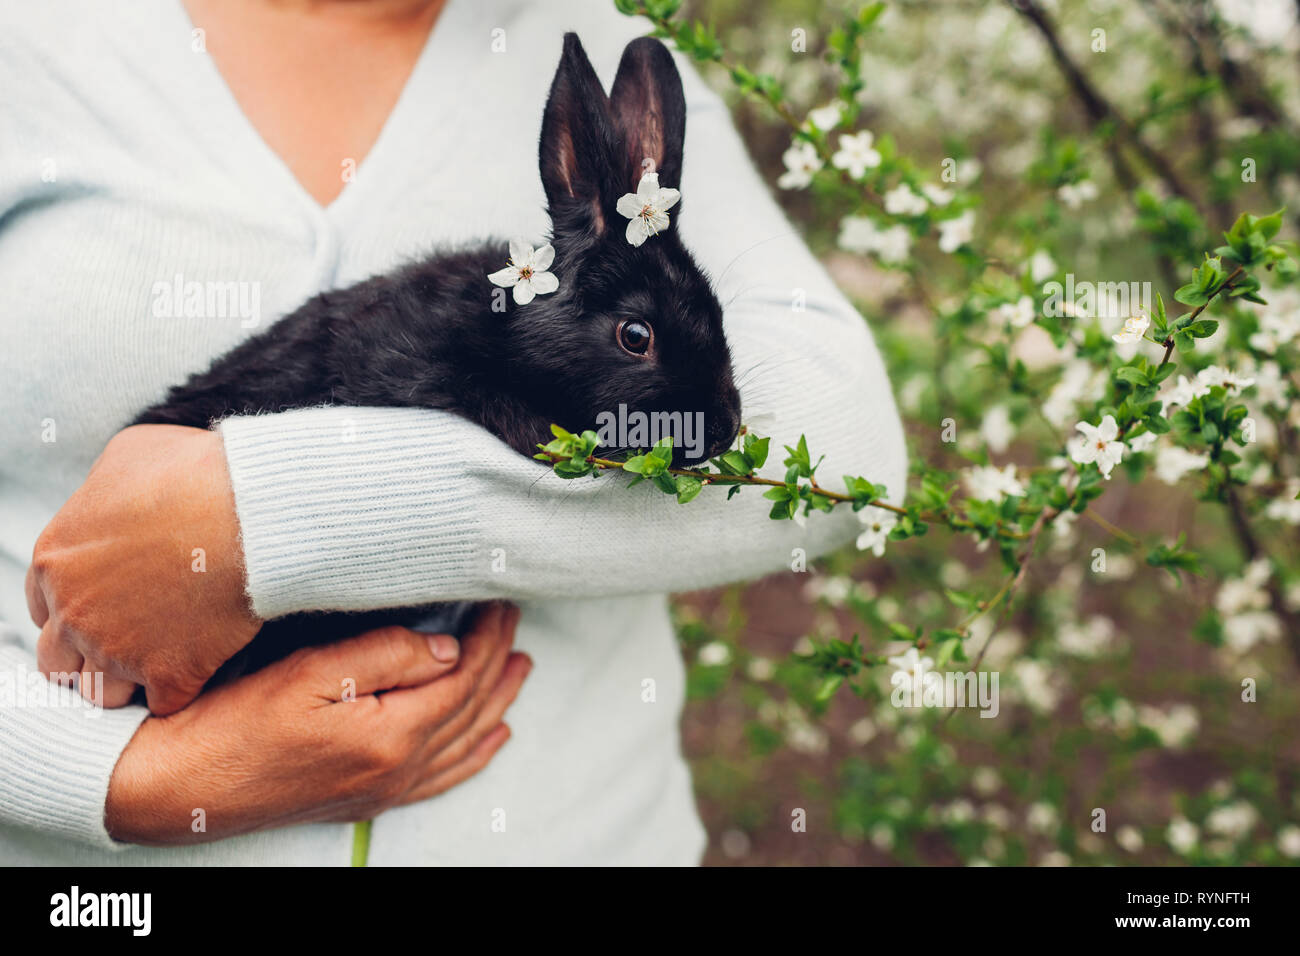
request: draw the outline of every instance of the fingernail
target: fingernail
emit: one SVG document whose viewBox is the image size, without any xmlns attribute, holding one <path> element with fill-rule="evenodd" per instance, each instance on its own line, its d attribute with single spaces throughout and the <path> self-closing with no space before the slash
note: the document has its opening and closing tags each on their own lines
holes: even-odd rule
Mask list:
<svg viewBox="0 0 1300 956">
<path fill-rule="evenodd" d="M 433 655 L 439 662 L 453 662 L 459 655 L 459 642 L 451 636 L 442 634 L 428 636 L 428 641 Z"/>
</svg>

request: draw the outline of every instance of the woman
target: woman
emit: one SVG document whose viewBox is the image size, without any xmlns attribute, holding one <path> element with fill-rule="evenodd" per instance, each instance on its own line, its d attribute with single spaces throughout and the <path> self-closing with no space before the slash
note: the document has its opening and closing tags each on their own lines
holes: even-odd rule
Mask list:
<svg viewBox="0 0 1300 956">
<path fill-rule="evenodd" d="M 599 2 L 385 0 L 272 3 L 262 0 L 151 0 L 110 10 L 88 0 L 58 0 L 6 18 L 0 33 L 0 140 L 17 146 L 0 155 L 0 286 L 4 291 L 0 503 L 2 665 L 13 683 L 32 673 L 109 672 L 128 679 L 79 688 L 102 703 L 122 704 L 132 680 L 145 685 L 155 717 L 140 707 L 86 708 L 68 686 L 0 709 L 0 860 L 11 863 L 346 864 L 353 836 L 345 821 L 374 817 L 371 864 L 697 863 L 704 843 L 676 733 L 685 684 L 664 594 L 762 575 L 849 541 L 857 526 L 850 515 L 812 515 L 806 528 L 769 520 L 760 495 L 702 496 L 688 506 L 596 482 L 564 482 L 454 415 L 407 409 L 320 408 L 226 420 L 211 431 L 150 426 L 118 430 L 170 386 L 321 289 L 346 285 L 439 246 L 495 235 L 543 237 L 548 227 L 535 159 L 542 107 L 566 29 L 577 31 L 607 87 L 625 43 L 648 28 Z M 790 229 L 752 168 L 720 102 L 682 61 L 688 108 L 681 237 L 717 283 L 747 415 L 766 411 L 778 440 L 806 433 L 826 475 L 865 474 L 901 493 L 906 459 L 888 382 L 866 327 Z M 520 610 L 492 607 L 461 645 L 391 628 L 301 655 L 193 699 L 206 677 L 268 618 L 296 611 L 509 598 Z"/>
</svg>

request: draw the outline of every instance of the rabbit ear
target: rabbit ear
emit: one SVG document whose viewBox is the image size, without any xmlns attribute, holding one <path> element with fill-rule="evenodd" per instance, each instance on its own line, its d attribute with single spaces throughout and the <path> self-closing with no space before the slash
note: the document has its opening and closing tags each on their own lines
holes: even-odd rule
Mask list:
<svg viewBox="0 0 1300 956">
<path fill-rule="evenodd" d="M 686 113 L 685 100 L 680 76 L 668 48 L 656 38 L 644 37 L 633 41 L 625 48 L 610 96 L 611 112 L 620 134 L 622 147 L 621 168 L 627 190 L 634 190 L 644 172 L 657 172 L 662 186 L 676 188 L 680 186 Z"/>
<path fill-rule="evenodd" d="M 576 229 L 601 234 L 607 226 L 608 214 L 617 200 L 614 171 L 617 154 L 617 134 L 610 116 L 607 97 L 575 33 L 565 33 L 563 53 L 552 84 L 543 119 L 539 153 L 540 172 L 556 232 L 564 232 Z"/>
</svg>

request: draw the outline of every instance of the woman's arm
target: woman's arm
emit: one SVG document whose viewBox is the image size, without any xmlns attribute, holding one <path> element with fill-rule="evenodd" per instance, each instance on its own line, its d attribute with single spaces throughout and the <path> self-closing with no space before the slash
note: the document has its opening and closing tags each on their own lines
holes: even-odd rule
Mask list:
<svg viewBox="0 0 1300 956">
<path fill-rule="evenodd" d="M 0 631 L 0 822 L 112 851 L 131 844 L 173 845 L 206 842 L 264 829 L 312 821 L 339 822 L 370 818 L 389 808 L 435 796 L 481 770 L 510 737 L 503 719 L 532 666 L 526 655 L 512 651 L 519 610 L 495 604 L 482 612 L 463 641 L 396 628 L 380 629 L 329 647 L 307 649 L 252 675 L 220 687 L 170 718 L 151 717 L 143 706 L 106 710 L 85 701 L 72 689 L 49 681 L 9 628 Z M 205 811 L 205 828 L 193 827 L 195 807 Z"/>
<path fill-rule="evenodd" d="M 149 713 L 143 706 L 106 711 L 87 703 L 74 689 L 48 682 L 37 666 L 34 655 L 22 647 L 14 630 L 0 623 L 0 768 L 0 823 L 34 829 L 108 850 L 118 847 L 105 829 L 104 810 L 111 776 L 120 755 Z"/>
<path fill-rule="evenodd" d="M 769 503 L 751 488 L 729 502 L 709 490 L 685 506 L 648 489 L 624 490 L 619 477 L 566 481 L 547 473 L 477 427 L 449 413 L 391 409 L 324 408 L 226 420 L 221 426 L 243 539 L 249 594 L 257 616 L 270 617 L 305 609 L 351 609 L 502 596 L 575 596 L 684 590 L 758 576 L 789 565 L 794 547 L 813 555 L 846 543 L 858 527 L 849 513 L 813 514 L 807 528 L 766 519 Z M 774 443 L 792 443 L 804 432 L 814 453 L 827 456 L 818 474 L 829 484 L 852 472 L 886 484 L 894 501 L 901 497 L 906 471 L 904 440 L 885 370 L 865 324 L 792 229 L 750 163 L 722 102 L 684 65 L 689 113 L 680 227 L 685 241 L 717 284 L 747 416 L 767 412 Z M 775 449 L 769 469 L 780 475 L 782 454 Z"/>
</svg>

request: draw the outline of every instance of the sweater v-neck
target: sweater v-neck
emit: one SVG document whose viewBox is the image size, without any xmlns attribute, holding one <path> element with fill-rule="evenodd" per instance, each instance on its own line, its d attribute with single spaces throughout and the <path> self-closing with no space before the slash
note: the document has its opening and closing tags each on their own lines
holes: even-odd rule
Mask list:
<svg viewBox="0 0 1300 956">
<path fill-rule="evenodd" d="M 198 27 L 181 0 L 169 0 L 168 4 L 177 22 L 165 29 L 170 35 L 162 45 L 180 59 L 172 75 L 184 83 L 180 94 L 199 107 L 203 115 L 195 130 L 204 136 L 205 148 L 230 155 L 242 188 L 260 194 L 276 209 L 288 204 L 318 227 L 337 227 L 359 208 L 364 208 L 371 182 L 384 182 L 390 175 L 401 177 L 400 164 L 429 150 L 419 148 L 418 133 L 436 128 L 429 115 L 439 110 L 444 97 L 427 95 L 430 90 L 451 92 L 464 81 L 466 46 L 463 37 L 467 0 L 447 0 L 376 138 L 347 183 L 331 201 L 322 205 L 307 189 L 249 119 L 214 60 L 205 53 L 195 56 L 189 43 L 180 42 L 180 37 L 193 35 Z"/>
</svg>

